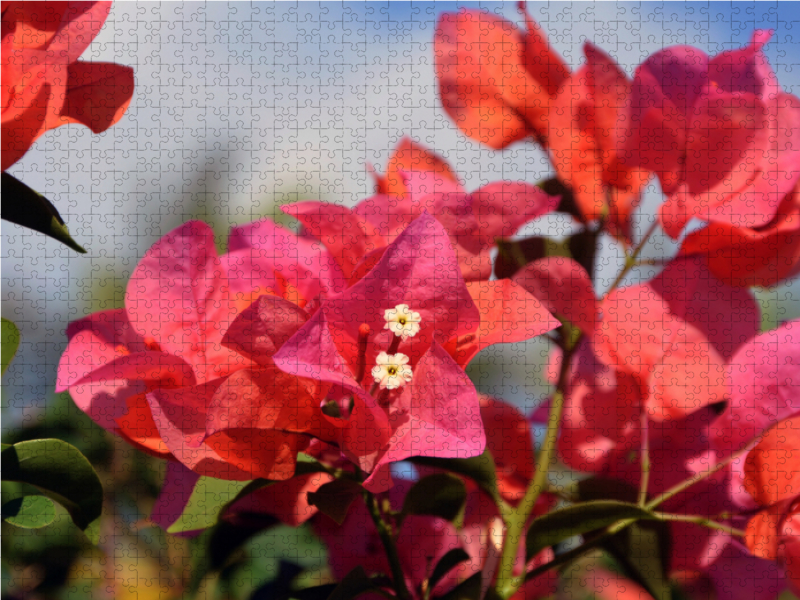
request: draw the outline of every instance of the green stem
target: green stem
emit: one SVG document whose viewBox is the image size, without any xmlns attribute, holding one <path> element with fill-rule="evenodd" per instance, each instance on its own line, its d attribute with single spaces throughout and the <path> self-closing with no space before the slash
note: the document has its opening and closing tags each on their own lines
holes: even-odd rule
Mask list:
<svg viewBox="0 0 800 600">
<path fill-rule="evenodd" d="M 732 527 L 715 521 L 707 517 L 690 515 L 681 515 L 666 513 L 656 512 L 655 515 L 665 521 L 674 521 L 692 523 L 713 529 L 725 532 L 735 536 L 744 537 L 745 533 L 743 530 Z"/>
<path fill-rule="evenodd" d="M 638 257 L 649 239 L 655 231 L 658 223 L 658 219 L 655 219 L 639 243 L 634 250 L 632 254 L 626 257 L 624 266 L 610 287 L 604 295 L 603 300 L 606 297 L 618 287 L 630 270 L 636 266 Z"/>
<path fill-rule="evenodd" d="M 504 512 L 503 517 L 506 528 L 506 535 L 497 578 L 496 587 L 498 594 L 503 598 L 509 598 L 521 586 L 524 577 L 513 577 L 513 570 L 517 560 L 519 546 L 525 535 L 525 527 L 539 497 L 546 488 L 549 471 L 555 451 L 558 432 L 562 414 L 566 387 L 568 382 L 571 357 L 581 338 L 580 334 L 573 344 L 564 349 L 557 386 L 553 399 L 549 415 L 546 436 L 539 454 L 534 475 L 519 505 L 515 507 L 508 507 Z"/>
<path fill-rule="evenodd" d="M 644 507 L 646 503 L 651 465 L 650 461 L 649 442 L 649 425 L 647 411 L 643 405 L 641 413 L 641 434 L 642 438 L 641 449 L 641 477 L 638 500 L 639 506 Z"/>
<path fill-rule="evenodd" d="M 750 443 L 748 445 L 727 457 L 709 469 L 685 480 L 677 484 L 656 497 L 644 506 L 645 509 L 651 510 L 657 507 L 664 502 L 691 487 L 697 483 L 713 475 L 725 467 L 731 462 L 750 449 Z"/>
<path fill-rule="evenodd" d="M 404 575 L 395 543 L 391 532 L 387 523 L 383 518 L 377 499 L 375 495 L 365 490 L 364 493 L 364 500 L 381 539 L 392 573 L 392 577 L 394 586 L 397 596 L 400 600 L 413 600 L 412 596 L 407 588 Z"/>
</svg>

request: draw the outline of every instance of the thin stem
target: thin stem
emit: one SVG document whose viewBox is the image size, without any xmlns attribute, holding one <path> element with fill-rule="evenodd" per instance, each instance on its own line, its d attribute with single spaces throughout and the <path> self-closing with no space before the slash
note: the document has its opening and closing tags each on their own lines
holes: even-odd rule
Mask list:
<svg viewBox="0 0 800 600">
<path fill-rule="evenodd" d="M 568 563 L 597 546 L 607 539 L 634 523 L 637 519 L 624 519 L 610 526 L 604 531 L 589 540 L 586 540 L 582 545 L 560 554 L 547 563 L 533 569 L 526 574 L 524 578 L 525 582 L 529 581 L 542 574 L 552 569 Z"/>
<path fill-rule="evenodd" d="M 659 505 L 703 480 L 713 475 L 725 467 L 731 462 L 750 449 L 750 443 L 748 445 L 727 457 L 712 467 L 675 485 L 658 496 L 645 505 L 644 508 L 651 510 Z"/>
<path fill-rule="evenodd" d="M 569 375 L 571 357 L 581 338 L 580 334 L 574 344 L 564 350 L 556 391 L 553 396 L 545 439 L 539 454 L 534 475 L 519 505 L 509 510 L 503 515 L 507 531 L 498 573 L 496 588 L 501 597 L 508 598 L 518 589 L 524 578 L 513 576 L 513 569 L 517 560 L 519 545 L 524 537 L 526 523 L 540 495 L 547 487 L 547 480 L 555 449 L 563 408 L 565 393 Z"/>
<path fill-rule="evenodd" d="M 374 494 L 364 491 L 364 499 L 382 542 L 392 573 L 392 578 L 397 597 L 402 600 L 413 600 L 412 596 L 407 588 L 401 564 L 391 531 L 383 518 L 377 499 Z"/>
<path fill-rule="evenodd" d="M 692 523 L 731 534 L 740 537 L 745 537 L 745 531 L 720 523 L 704 516 L 684 515 L 656 512 L 655 515 L 665 521 L 674 521 Z"/>
<path fill-rule="evenodd" d="M 604 295 L 604 299 L 617 288 L 631 269 L 636 266 L 638 257 L 649 239 L 655 231 L 658 223 L 658 219 L 655 219 L 639 243 L 634 250 L 633 253 L 626 257 L 624 266 L 608 290 Z"/>
<path fill-rule="evenodd" d="M 641 447 L 641 477 L 638 500 L 638 505 L 644 507 L 646 503 L 648 490 L 650 471 L 651 467 L 649 447 L 649 422 L 646 408 L 643 405 L 640 417 L 641 421 L 641 434 L 642 438 Z"/>
</svg>

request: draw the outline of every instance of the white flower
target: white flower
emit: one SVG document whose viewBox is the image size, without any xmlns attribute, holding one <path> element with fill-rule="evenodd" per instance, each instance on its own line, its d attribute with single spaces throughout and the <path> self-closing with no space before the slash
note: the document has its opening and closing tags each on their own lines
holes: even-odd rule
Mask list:
<svg viewBox="0 0 800 600">
<path fill-rule="evenodd" d="M 380 384 L 380 388 L 392 390 L 402 386 L 411 381 L 413 376 L 411 367 L 407 364 L 409 361 L 409 357 L 401 353 L 390 355 L 385 352 L 381 352 L 376 359 L 376 365 L 371 372 L 375 382 Z"/>
<path fill-rule="evenodd" d="M 415 336 L 420 330 L 421 317 L 418 312 L 411 311 L 408 305 L 404 304 L 399 304 L 393 309 L 386 309 L 384 316 L 386 323 L 383 329 L 388 329 L 405 341 L 407 338 Z"/>
</svg>

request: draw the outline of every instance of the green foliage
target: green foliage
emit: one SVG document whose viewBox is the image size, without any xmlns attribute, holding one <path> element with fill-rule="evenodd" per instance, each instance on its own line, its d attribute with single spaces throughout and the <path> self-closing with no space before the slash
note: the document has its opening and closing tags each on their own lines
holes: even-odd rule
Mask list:
<svg viewBox="0 0 800 600">
<path fill-rule="evenodd" d="M 308 493 L 308 500 L 309 504 L 316 506 L 322 513 L 330 517 L 338 524 L 342 524 L 352 503 L 363 493 L 363 487 L 355 481 L 347 479 L 337 479 L 323 485 L 315 492 Z"/>
<path fill-rule="evenodd" d="M 493 458 L 488 448 L 480 456 L 464 459 L 457 459 L 422 457 L 414 457 L 408 460 L 413 464 L 432 467 L 451 472 L 470 478 L 482 489 L 486 492 L 499 504 L 500 498 L 497 483 L 495 466 Z"/>
<path fill-rule="evenodd" d="M 103 489 L 96 472 L 86 458 L 74 447 L 60 440 L 52 439 L 43 439 L 24 442 L 5 447 L 0 455 L 2 462 L 1 467 L 3 480 L 20 482 L 33 485 L 48 497 L 65 507 L 75 523 L 93 543 L 99 542 L 98 521 L 102 511 Z"/>
<path fill-rule="evenodd" d="M 9 174 L 3 171 L 2 176 L 2 205 L 0 209 L 3 219 L 34 230 L 40 232 L 61 242 L 79 253 L 86 253 L 85 249 L 72 238 L 66 225 L 55 206 L 43 196 Z"/>
<path fill-rule="evenodd" d="M 216 524 L 221 513 L 251 481 L 231 481 L 218 479 L 210 477 L 201 477 L 197 482 L 181 516 L 167 529 L 168 533 L 174 534 L 207 529 Z"/>
<path fill-rule="evenodd" d="M 52 501 L 48 497 L 37 495 L 30 495 L 15 499 L 7 502 L 2 505 L 2 518 L 7 522 L 18 527 L 33 529 L 41 528 L 50 524 L 55 520 L 55 507 Z"/>
<path fill-rule="evenodd" d="M 411 515 L 427 515 L 440 517 L 449 521 L 461 520 L 467 499 L 467 491 L 463 481 L 459 478 L 446 473 L 440 473 L 425 477 L 416 482 L 406 495 L 401 514 L 401 518 Z"/>
<path fill-rule="evenodd" d="M 542 550 L 574 536 L 583 534 L 604 528 L 624 519 L 658 519 L 653 513 L 634 504 L 607 500 L 600 500 L 572 505 L 550 512 L 534 520 L 528 530 L 526 538 L 526 561 L 531 559 Z"/>
<path fill-rule="evenodd" d="M 14 323 L 7 319 L 3 318 L 0 322 L 0 375 L 4 374 L 18 349 L 20 341 L 20 334 L 19 330 Z"/>
</svg>

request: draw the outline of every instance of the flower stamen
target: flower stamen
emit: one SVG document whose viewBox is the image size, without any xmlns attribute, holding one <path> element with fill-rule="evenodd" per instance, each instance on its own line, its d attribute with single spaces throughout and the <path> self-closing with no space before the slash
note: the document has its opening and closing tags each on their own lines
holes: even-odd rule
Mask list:
<svg viewBox="0 0 800 600">
<path fill-rule="evenodd" d="M 402 353 L 390 354 L 382 351 L 376 358 L 376 366 L 372 369 L 371 373 L 376 384 L 383 390 L 392 390 L 403 386 L 412 380 L 413 375 L 412 368 L 408 365 L 409 357 Z M 377 386 L 373 385 L 373 390 Z"/>
<path fill-rule="evenodd" d="M 411 310 L 407 304 L 399 304 L 393 309 L 389 309 L 385 310 L 384 317 L 386 321 L 384 328 L 389 330 L 404 341 L 409 338 L 414 336 L 420 331 L 421 317 L 420 313 Z"/>
</svg>

